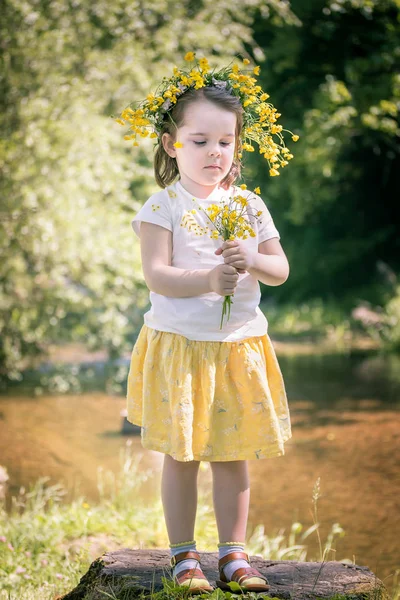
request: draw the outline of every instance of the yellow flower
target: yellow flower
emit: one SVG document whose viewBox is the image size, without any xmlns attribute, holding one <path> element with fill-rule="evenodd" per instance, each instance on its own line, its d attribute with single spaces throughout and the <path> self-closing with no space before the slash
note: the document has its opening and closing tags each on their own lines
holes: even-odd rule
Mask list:
<svg viewBox="0 0 400 600">
<path fill-rule="evenodd" d="M 239 187 L 243 190 L 246 190 L 247 189 L 247 185 L 245 184 L 241 184 Z"/>
<path fill-rule="evenodd" d="M 176 142 L 172 145 L 176 148 L 183 148 L 183 144 L 180 142 L 178 141 Z"/>
<path fill-rule="evenodd" d="M 117 118 L 119 119 L 116 119 L 116 122 L 121 125 L 125 126 L 126 122 L 121 119 Z"/>
<path fill-rule="evenodd" d="M 293 141 L 296 142 L 298 141 L 299 137 L 298 135 L 293 135 L 292 138 Z"/>
<path fill-rule="evenodd" d="M 269 173 L 271 177 L 275 176 L 279 176 L 280 175 L 279 171 L 274 168 L 271 168 L 269 172 Z"/>
<path fill-rule="evenodd" d="M 210 67 L 207 58 L 202 58 L 199 60 L 199 64 L 200 70 L 204 73 L 208 73 L 210 69 Z"/>
<path fill-rule="evenodd" d="M 269 95 L 267 93 L 263 93 L 260 97 L 260 100 L 263 102 L 269 98 Z"/>
<path fill-rule="evenodd" d="M 253 72 L 253 74 L 258 75 L 260 74 L 260 68 L 261 67 L 258 66 L 254 67 Z"/>
<path fill-rule="evenodd" d="M 214 230 L 211 234 L 211 239 L 218 239 L 219 235 L 219 232 L 216 230 Z"/>
<path fill-rule="evenodd" d="M 195 57 L 195 53 L 193 52 L 187 52 L 184 58 L 185 61 L 193 61 Z"/>
<path fill-rule="evenodd" d="M 154 138 L 153 139 L 158 137 L 156 133 L 154 132 L 153 131 L 150 135 L 150 138 Z"/>
<path fill-rule="evenodd" d="M 250 59 L 249 61 L 246 57 L 243 61 L 243 64 L 246 65 L 250 64 Z"/>
<path fill-rule="evenodd" d="M 261 192 L 260 188 L 258 187 L 257 186 L 254 190 L 254 191 L 256 194 L 260 194 Z"/>
</svg>

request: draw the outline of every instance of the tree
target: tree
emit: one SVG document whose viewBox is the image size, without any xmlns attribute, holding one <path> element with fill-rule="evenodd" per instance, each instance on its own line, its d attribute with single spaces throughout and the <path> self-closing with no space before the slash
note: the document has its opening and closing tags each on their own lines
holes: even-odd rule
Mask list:
<svg viewBox="0 0 400 600">
<path fill-rule="evenodd" d="M 279 178 L 269 179 L 259 161 L 252 163 L 253 176 L 261 183 L 278 223 L 292 267 L 289 279 L 283 287 L 267 292 L 280 300 L 288 298 L 294 302 L 314 297 L 342 299 L 346 296 L 356 299 L 362 297 L 375 301 L 382 300 L 377 263 L 383 261 L 396 271 L 400 265 L 399 241 L 396 224 L 400 216 L 398 199 L 400 163 L 399 126 L 400 86 L 399 64 L 400 16 L 398 3 L 390 0 L 350 0 L 305 2 L 301 0 L 294 0 L 291 6 L 300 23 L 278 26 L 261 15 L 255 21 L 254 36 L 266 58 L 261 71 L 263 85 L 282 114 L 282 123 L 302 137 L 292 149 L 295 157 L 290 166 Z"/>
<path fill-rule="evenodd" d="M 3 171 L 0 223 L 0 375 L 20 379 L 21 370 L 28 360 L 46 351 L 49 344 L 76 340 L 83 341 L 91 348 L 106 348 L 112 357 L 130 348 L 147 295 L 140 272 L 138 246 L 130 227 L 131 217 L 154 188 L 151 172 L 151 145 L 134 154 L 123 139 L 121 128 L 109 117 L 126 106 L 132 99 L 144 97 L 175 61 L 180 61 L 186 51 L 195 48 L 223 63 L 247 46 L 253 49 L 252 26 L 257 8 L 264 4 L 279 23 L 292 18 L 289 5 L 277 0 L 231 1 L 153 0 L 80 1 L 52 0 L 4 0 L 0 28 L 2 51 L 2 74 L 0 165 Z"/>
</svg>

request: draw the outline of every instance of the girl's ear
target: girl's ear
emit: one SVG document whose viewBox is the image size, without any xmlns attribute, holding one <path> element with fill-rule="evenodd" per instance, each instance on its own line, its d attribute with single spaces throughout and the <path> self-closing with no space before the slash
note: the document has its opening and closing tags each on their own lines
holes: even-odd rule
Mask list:
<svg viewBox="0 0 400 600">
<path fill-rule="evenodd" d="M 170 133 L 164 133 L 162 136 L 162 144 L 165 151 L 170 157 L 175 158 L 176 156 L 176 150 L 174 146 L 173 147 L 174 141 L 174 140 Z"/>
</svg>

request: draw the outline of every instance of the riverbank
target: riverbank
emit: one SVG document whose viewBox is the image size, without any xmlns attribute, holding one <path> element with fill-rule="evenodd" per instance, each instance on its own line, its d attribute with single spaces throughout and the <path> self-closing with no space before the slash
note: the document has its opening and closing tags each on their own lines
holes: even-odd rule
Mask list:
<svg viewBox="0 0 400 600">
<path fill-rule="evenodd" d="M 66 490 L 59 484 L 48 486 L 45 480 L 39 480 L 28 490 L 24 490 L 14 499 L 12 512 L 7 515 L 4 509 L 0 509 L 0 561 L 2 572 L 0 580 L 0 600 L 52 600 L 55 595 L 65 593 L 75 586 L 92 561 L 104 552 L 124 547 L 137 548 L 167 548 L 168 544 L 160 500 L 153 500 L 144 504 L 140 496 L 141 487 L 153 473 L 140 467 L 140 460 L 133 455 L 128 441 L 121 459 L 122 468 L 118 474 L 100 471 L 98 480 L 99 502 L 89 502 L 83 495 L 68 503 L 63 502 Z M 333 525 L 330 532 L 322 542 L 320 550 L 312 556 L 308 551 L 307 543 L 317 535 L 318 525 L 306 529 L 296 521 L 289 531 L 274 537 L 268 537 L 262 527 L 255 527 L 248 537 L 247 550 L 252 554 L 258 554 L 271 560 L 334 560 L 335 544 L 343 532 L 338 524 Z M 203 486 L 200 493 L 196 532 L 199 547 L 207 551 L 213 550 L 217 536 L 209 495 Z M 400 598 L 400 587 L 395 577 L 389 582 L 385 582 L 393 600 Z M 319 495 L 317 481 L 313 494 L 316 508 Z"/>
</svg>

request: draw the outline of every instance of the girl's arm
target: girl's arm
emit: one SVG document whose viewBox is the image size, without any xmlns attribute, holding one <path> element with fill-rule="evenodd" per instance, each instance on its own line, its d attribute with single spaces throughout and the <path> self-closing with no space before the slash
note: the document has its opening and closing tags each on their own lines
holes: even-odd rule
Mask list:
<svg viewBox="0 0 400 600">
<path fill-rule="evenodd" d="M 251 251 L 245 243 L 241 240 L 225 241 L 221 247 L 214 253 L 218 255 L 223 255 L 225 263 L 234 267 L 241 272 L 247 271 L 261 282 L 270 286 L 277 286 L 283 284 L 287 279 L 289 275 L 289 265 L 285 254 L 278 238 L 272 238 L 263 242 L 258 245 L 258 251 Z"/>
<path fill-rule="evenodd" d="M 258 251 L 252 258 L 252 264 L 248 271 L 251 275 L 255 277 L 261 282 L 267 285 L 276 286 L 283 284 L 287 279 L 289 275 L 289 264 L 283 249 L 278 238 L 272 238 L 259 244 Z"/>
<path fill-rule="evenodd" d="M 141 221 L 140 230 L 140 239 L 142 264 L 145 281 L 150 291 L 169 297 L 191 297 L 211 292 L 210 277 L 211 269 L 187 270 L 171 266 L 172 256 L 172 232 L 165 228 L 155 224 Z"/>
</svg>

